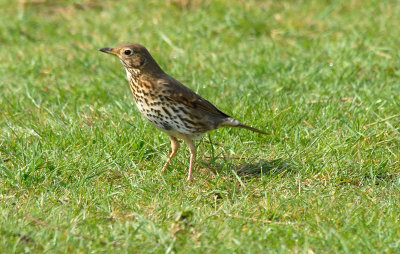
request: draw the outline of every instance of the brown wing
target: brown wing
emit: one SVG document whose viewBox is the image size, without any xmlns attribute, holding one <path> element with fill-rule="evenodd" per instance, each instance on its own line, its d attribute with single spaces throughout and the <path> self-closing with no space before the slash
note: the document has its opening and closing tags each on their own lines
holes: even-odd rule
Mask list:
<svg viewBox="0 0 400 254">
<path fill-rule="evenodd" d="M 171 77 L 167 78 L 169 79 L 164 79 L 159 81 L 162 85 L 167 91 L 167 97 L 174 101 L 181 103 L 195 110 L 202 111 L 202 112 L 215 117 L 225 118 L 230 116 L 226 114 L 221 111 L 208 101 L 204 99 L 188 88 L 176 80 Z"/>
</svg>

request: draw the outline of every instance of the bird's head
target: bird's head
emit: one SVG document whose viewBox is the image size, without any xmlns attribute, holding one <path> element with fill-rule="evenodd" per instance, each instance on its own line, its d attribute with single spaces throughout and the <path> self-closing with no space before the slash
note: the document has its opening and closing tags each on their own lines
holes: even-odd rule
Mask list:
<svg viewBox="0 0 400 254">
<path fill-rule="evenodd" d="M 102 52 L 118 56 L 123 65 L 128 69 L 132 69 L 142 70 L 145 68 L 158 67 L 157 63 L 154 60 L 148 51 L 144 46 L 137 44 L 126 44 L 111 48 L 104 48 L 98 49 Z M 154 65 L 155 62 L 155 67 Z"/>
</svg>

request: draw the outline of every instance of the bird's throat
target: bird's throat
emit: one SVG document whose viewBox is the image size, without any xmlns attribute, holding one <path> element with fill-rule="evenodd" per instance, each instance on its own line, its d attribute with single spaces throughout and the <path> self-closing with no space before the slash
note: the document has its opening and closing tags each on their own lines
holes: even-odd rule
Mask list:
<svg viewBox="0 0 400 254">
<path fill-rule="evenodd" d="M 126 72 L 128 81 L 130 86 L 130 89 L 134 96 L 136 101 L 136 94 L 138 90 L 138 86 L 140 75 L 140 70 L 128 68 L 126 68 Z"/>
<path fill-rule="evenodd" d="M 131 68 L 126 68 L 126 72 L 128 80 L 134 79 L 138 80 L 141 74 L 140 70 Z"/>
</svg>

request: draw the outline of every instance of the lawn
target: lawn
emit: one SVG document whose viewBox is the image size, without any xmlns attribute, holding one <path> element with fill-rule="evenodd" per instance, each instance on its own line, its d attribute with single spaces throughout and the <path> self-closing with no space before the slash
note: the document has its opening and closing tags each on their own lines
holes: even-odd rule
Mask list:
<svg viewBox="0 0 400 254">
<path fill-rule="evenodd" d="M 133 1 L 0 0 L 0 250 L 4 253 L 313 253 L 400 253 L 400 25 L 400 6 L 397 1 L 384 0 L 318 1 L 205 1 L 201 0 Z M 209 133 L 199 140 L 194 182 L 186 182 L 190 153 L 184 144 L 164 176 L 160 172 L 170 149 L 169 137 L 142 119 L 131 95 L 122 65 L 117 59 L 99 52 L 98 48 L 115 46 L 130 42 L 144 44 L 165 71 L 241 122 L 266 131 L 267 136 L 240 129 L 224 128 Z"/>
</svg>

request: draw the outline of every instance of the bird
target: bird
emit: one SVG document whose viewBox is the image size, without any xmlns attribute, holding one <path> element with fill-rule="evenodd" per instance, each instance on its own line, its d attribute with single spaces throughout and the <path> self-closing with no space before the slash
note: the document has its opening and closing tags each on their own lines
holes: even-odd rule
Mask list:
<svg viewBox="0 0 400 254">
<path fill-rule="evenodd" d="M 161 171 L 163 174 L 173 158 L 176 154 L 180 146 L 178 139 L 182 139 L 188 146 L 190 153 L 190 160 L 187 181 L 192 181 L 195 156 L 197 151 L 194 140 L 200 137 L 207 132 L 223 127 L 237 127 L 247 129 L 257 133 L 266 134 L 266 132 L 246 125 L 241 123 L 236 119 L 223 112 L 211 103 L 163 71 L 163 70 L 145 47 L 139 44 L 124 44 L 113 48 L 107 47 L 98 50 L 118 57 L 125 69 L 130 88 L 137 106 L 143 117 L 158 129 L 164 132 L 169 136 L 171 143 L 171 152 Z"/>
</svg>

